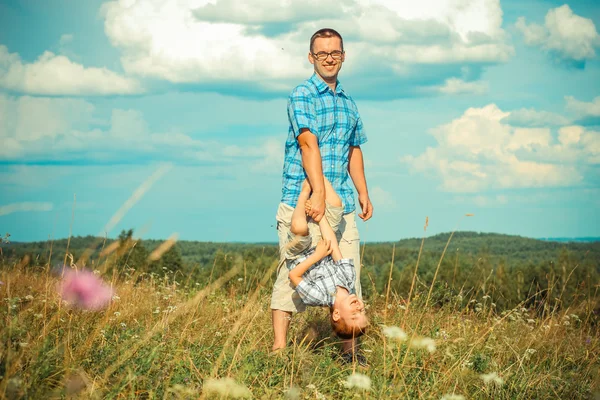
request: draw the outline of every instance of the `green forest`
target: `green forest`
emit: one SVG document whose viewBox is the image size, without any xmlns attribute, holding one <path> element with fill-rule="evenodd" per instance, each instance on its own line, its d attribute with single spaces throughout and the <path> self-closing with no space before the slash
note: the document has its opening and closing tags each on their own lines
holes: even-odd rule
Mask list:
<svg viewBox="0 0 600 400">
<path fill-rule="evenodd" d="M 542 312 L 593 302 L 592 307 L 598 307 L 598 291 L 600 284 L 600 242 L 555 242 L 491 233 L 457 232 L 439 234 L 431 237 L 406 239 L 395 242 L 361 244 L 362 269 L 361 280 L 365 299 L 387 292 L 389 283 L 389 291 L 400 299 L 407 297 L 410 288 L 427 290 L 434 281 L 434 300 L 441 303 L 460 299 L 467 307 L 471 298 L 487 296 L 498 312 L 521 305 Z M 8 266 L 23 263 L 34 269 L 55 269 L 74 264 L 116 276 L 120 274 L 135 275 L 141 280 L 145 276 L 156 277 L 173 274 L 184 285 L 202 287 L 237 266 L 239 272 L 230 282 L 242 282 L 249 287 L 258 283 L 269 270 L 273 271 L 278 259 L 277 243 L 227 243 L 180 241 L 161 254 L 160 260 L 152 260 L 151 254 L 164 242 L 157 240 L 140 240 L 130 231 L 123 231 L 116 240 L 89 236 L 43 242 L 2 244 L 1 265 Z"/>
</svg>

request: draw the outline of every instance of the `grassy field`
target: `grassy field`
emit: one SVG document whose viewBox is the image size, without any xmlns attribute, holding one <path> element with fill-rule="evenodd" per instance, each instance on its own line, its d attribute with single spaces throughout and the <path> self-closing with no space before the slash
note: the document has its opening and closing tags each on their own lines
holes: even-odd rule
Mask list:
<svg viewBox="0 0 600 400">
<path fill-rule="evenodd" d="M 600 337 L 597 324 L 597 292 L 579 296 L 578 304 L 565 309 L 526 309 L 523 304 L 511 310 L 496 310 L 493 293 L 480 295 L 454 294 L 439 303 L 440 294 L 415 284 L 413 293 L 375 292 L 367 299 L 371 328 L 360 344 L 371 366 L 344 365 L 338 360 L 339 341 L 330 335 L 326 310 L 314 309 L 293 318 L 288 348 L 273 355 L 269 300 L 275 263 L 263 276 L 239 277 L 237 266 L 208 285 L 195 283 L 191 278 L 169 270 L 160 275 L 138 274 L 133 268 L 103 277 L 114 288 L 114 295 L 108 307 L 98 311 L 81 310 L 66 303 L 57 291 L 58 274 L 47 268 L 32 268 L 18 262 L 4 262 L 0 271 L 1 312 L 0 394 L 9 399 L 82 398 L 189 398 L 388 399 L 561 399 L 594 398 L 600 390 Z"/>
</svg>

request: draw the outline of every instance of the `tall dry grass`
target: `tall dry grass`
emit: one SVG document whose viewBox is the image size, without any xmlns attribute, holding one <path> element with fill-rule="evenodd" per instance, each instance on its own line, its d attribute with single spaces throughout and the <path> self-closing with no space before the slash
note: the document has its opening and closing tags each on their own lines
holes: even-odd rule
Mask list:
<svg viewBox="0 0 600 400">
<path fill-rule="evenodd" d="M 259 277 L 237 278 L 239 265 L 204 288 L 184 276 L 167 270 L 163 276 L 147 276 L 130 269 L 107 277 L 116 293 L 108 307 L 101 311 L 83 311 L 64 303 L 56 289 L 60 276 L 49 269 L 34 270 L 23 262 L 3 266 L 0 275 L 1 310 L 0 393 L 5 398 L 207 398 L 217 397 L 371 399 L 424 398 L 564 399 L 590 398 L 600 390 L 600 343 L 597 326 L 591 323 L 592 303 L 589 297 L 577 309 L 551 310 L 540 315 L 521 306 L 498 313 L 492 297 L 464 298 L 461 293 L 442 304 L 431 302 L 433 285 L 425 291 L 413 285 L 419 273 L 417 264 L 410 293 L 402 294 L 387 290 L 367 300 L 372 327 L 360 345 L 370 364 L 370 368 L 342 364 L 337 357 L 340 343 L 330 335 L 325 310 L 315 309 L 294 317 L 287 350 L 271 354 L 272 341 L 269 299 L 276 259 L 271 269 Z"/>
</svg>

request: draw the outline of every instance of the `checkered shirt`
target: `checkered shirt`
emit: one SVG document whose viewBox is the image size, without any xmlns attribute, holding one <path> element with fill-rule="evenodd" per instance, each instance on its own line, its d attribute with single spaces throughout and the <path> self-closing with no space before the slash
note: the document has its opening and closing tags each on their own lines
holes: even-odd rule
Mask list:
<svg viewBox="0 0 600 400">
<path fill-rule="evenodd" d="M 302 276 L 302 281 L 297 285 L 296 290 L 302 301 L 309 306 L 332 306 L 335 299 L 336 287 L 339 286 L 347 289 L 350 294 L 355 294 L 355 281 L 356 277 L 354 264 L 352 259 L 342 259 L 337 262 L 333 260 L 331 256 L 326 256 L 312 266 Z M 315 252 L 314 247 L 304 252 L 298 259 L 288 261 L 288 268 L 291 270 Z"/>
<path fill-rule="evenodd" d="M 354 191 L 348 171 L 349 151 L 351 146 L 359 146 L 366 142 L 367 138 L 363 128 L 363 124 L 356 105 L 352 98 L 345 92 L 338 80 L 335 93 L 315 72 L 312 77 L 294 89 L 291 94 L 288 101 L 288 112 L 289 128 L 285 148 L 282 189 L 282 202 L 295 208 L 301 189 L 301 185 L 306 176 L 302 163 L 301 153 L 297 139 L 302 128 L 307 128 L 317 136 L 322 162 L 323 173 L 341 198 L 344 206 L 344 213 L 349 213 L 355 210 Z"/>
</svg>

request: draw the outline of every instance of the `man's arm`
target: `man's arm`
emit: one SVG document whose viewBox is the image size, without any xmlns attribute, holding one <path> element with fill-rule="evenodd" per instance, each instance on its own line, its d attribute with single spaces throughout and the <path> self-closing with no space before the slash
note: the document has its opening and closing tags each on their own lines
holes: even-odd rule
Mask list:
<svg viewBox="0 0 600 400">
<path fill-rule="evenodd" d="M 318 223 L 323 216 L 325 211 L 325 190 L 323 176 L 321 156 L 317 138 L 309 129 L 303 128 L 297 139 L 302 155 L 302 163 L 312 189 L 311 202 L 311 211 L 309 215 Z"/>
<path fill-rule="evenodd" d="M 358 197 L 362 212 L 359 216 L 363 221 L 366 221 L 372 217 L 373 211 L 373 207 L 369 197 L 367 185 L 364 170 L 364 164 L 362 152 L 360 146 L 350 146 L 349 157 L 348 170 L 358 194 Z"/>
</svg>

